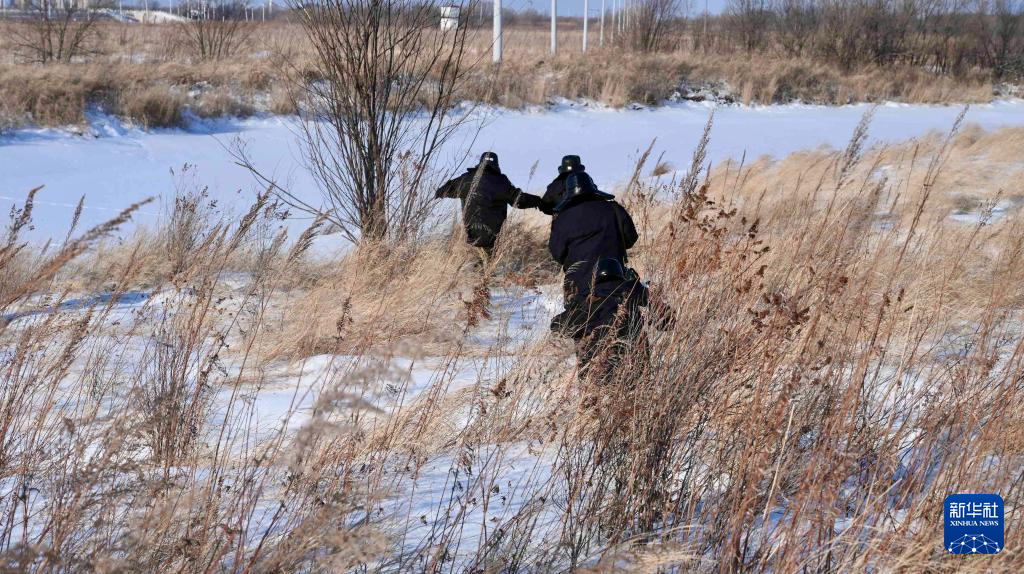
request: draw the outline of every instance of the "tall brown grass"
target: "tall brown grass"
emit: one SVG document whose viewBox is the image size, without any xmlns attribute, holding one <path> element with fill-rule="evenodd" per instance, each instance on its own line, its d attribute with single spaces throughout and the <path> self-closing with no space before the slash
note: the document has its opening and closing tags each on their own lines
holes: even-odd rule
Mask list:
<svg viewBox="0 0 1024 574">
<path fill-rule="evenodd" d="M 1021 136 L 1016 130 L 989 134 L 970 129 L 883 149 L 865 147 L 863 125 L 847 149 L 706 170 L 700 147 L 686 178 L 638 178 L 620 193 L 644 231 L 633 261 L 671 309 L 673 322 L 661 331 L 664 307 L 651 310 L 646 337 L 608 376 L 576 376 L 569 345 L 544 332 L 549 313 L 528 302 L 557 289 L 557 275 L 541 264 L 544 220 L 513 215 L 496 258 L 477 263 L 458 235 L 443 226 L 408 244 L 366 246 L 325 259 L 307 251 L 310 235 L 288 240 L 267 225 L 275 210 L 264 198 L 235 218 L 208 208 L 188 186 L 146 243 L 99 244 L 102 232 L 84 234 L 72 258 L 3 251 L 3 391 L 0 397 L 0 549 L 6 566 L 22 570 L 327 571 L 829 571 L 1017 571 L 1020 545 L 1021 389 L 1022 223 L 1016 212 L 965 223 L 950 218 L 970 169 L 1013 161 L 1001 149 Z M 959 558 L 942 549 L 942 501 L 954 492 L 997 492 L 1006 499 L 1007 550 L 997 556 Z M 54 312 L 76 289 L 77 264 L 95 258 L 115 296 Z M 19 247 L 26 210 L 13 224 L 10 246 Z M 1014 181 L 997 179 L 977 189 L 1009 188 Z M 144 284 L 145 301 L 124 304 Z"/>
<path fill-rule="evenodd" d="M 994 98 L 992 78 L 982 71 L 970 71 L 955 77 L 938 75 L 909 64 L 844 68 L 806 56 L 784 56 L 766 51 L 738 56 L 733 52 L 697 49 L 683 42 L 675 48 L 649 53 L 607 44 L 603 49 L 593 37 L 588 54 L 581 54 L 581 31 L 575 28 L 561 31 L 560 52 L 554 58 L 548 53 L 547 30 L 526 26 L 506 29 L 504 62 L 498 67 L 490 65 L 490 31 L 472 30 L 468 60 L 477 64 L 459 88 L 458 98 L 516 108 L 529 105 L 543 105 L 557 98 L 584 99 L 618 107 L 634 103 L 656 104 L 685 93 L 687 88 L 711 86 L 737 102 L 762 104 L 798 101 L 828 104 L 891 100 L 922 103 L 983 102 Z M 150 127 L 182 124 L 186 107 L 201 117 L 259 113 L 296 113 L 294 78 L 313 79 L 312 49 L 297 25 L 277 21 L 259 24 L 232 56 L 215 61 L 197 60 L 182 42 L 175 26 L 98 23 L 99 41 L 85 61 L 41 66 L 27 64 L 10 55 L 0 63 L 0 121 L 12 126 L 30 124 L 54 126 L 81 123 L 90 104 Z M 14 54 L 3 31 L 18 24 L 0 21 L 0 54 Z"/>
</svg>

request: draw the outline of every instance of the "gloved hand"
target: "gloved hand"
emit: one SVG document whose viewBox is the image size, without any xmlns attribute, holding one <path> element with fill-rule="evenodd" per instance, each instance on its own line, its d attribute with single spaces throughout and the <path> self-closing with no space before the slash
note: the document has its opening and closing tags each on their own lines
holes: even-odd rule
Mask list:
<svg viewBox="0 0 1024 574">
<path fill-rule="evenodd" d="M 518 188 L 512 188 L 512 205 L 520 209 L 524 209 L 535 208 L 549 215 L 553 214 L 553 206 L 547 204 L 538 196 L 525 192 Z"/>
</svg>

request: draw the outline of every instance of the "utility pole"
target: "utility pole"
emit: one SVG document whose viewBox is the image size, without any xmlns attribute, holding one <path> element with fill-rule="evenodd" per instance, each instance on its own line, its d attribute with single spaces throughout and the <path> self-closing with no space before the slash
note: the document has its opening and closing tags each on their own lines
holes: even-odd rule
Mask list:
<svg viewBox="0 0 1024 574">
<path fill-rule="evenodd" d="M 707 46 L 708 36 L 708 21 L 709 17 L 708 0 L 705 0 L 705 9 L 703 27 L 703 46 Z"/>
<path fill-rule="evenodd" d="M 614 43 L 616 28 L 616 0 L 611 0 L 610 23 L 610 38 Z"/>
<path fill-rule="evenodd" d="M 589 12 L 589 0 L 584 0 L 583 28 L 582 48 L 582 52 L 585 53 L 587 52 L 588 44 L 588 34 Z"/>
<path fill-rule="evenodd" d="M 555 55 L 557 50 L 557 28 L 556 24 L 557 20 L 557 0 L 551 0 L 551 24 L 550 51 L 552 55 Z"/>
<path fill-rule="evenodd" d="M 502 27 L 501 4 L 501 0 L 494 0 L 493 17 L 493 63 L 500 64 L 502 57 Z"/>
<path fill-rule="evenodd" d="M 601 0 L 601 12 L 600 25 L 599 44 L 600 48 L 604 46 L 604 32 L 606 11 L 606 7 L 605 0 Z"/>
</svg>

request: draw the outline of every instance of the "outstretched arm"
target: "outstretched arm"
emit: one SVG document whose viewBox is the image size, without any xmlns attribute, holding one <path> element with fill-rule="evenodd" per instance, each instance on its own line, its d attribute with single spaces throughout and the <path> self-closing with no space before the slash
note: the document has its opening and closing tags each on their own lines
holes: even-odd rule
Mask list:
<svg viewBox="0 0 1024 574">
<path fill-rule="evenodd" d="M 440 199 L 444 198 L 455 199 L 461 199 L 464 195 L 464 191 L 463 178 L 458 177 L 448 181 L 437 190 L 435 194 L 435 198 Z"/>
<path fill-rule="evenodd" d="M 512 197 L 510 204 L 514 207 L 521 209 L 529 209 L 534 208 L 543 210 L 544 203 L 541 197 L 525 192 L 518 188 L 512 188 Z"/>
</svg>

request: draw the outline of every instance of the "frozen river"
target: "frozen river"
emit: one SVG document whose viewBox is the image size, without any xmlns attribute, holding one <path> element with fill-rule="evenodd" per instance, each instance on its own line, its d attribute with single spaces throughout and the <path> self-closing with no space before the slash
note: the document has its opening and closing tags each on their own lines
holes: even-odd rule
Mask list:
<svg viewBox="0 0 1024 574">
<path fill-rule="evenodd" d="M 197 181 L 209 187 L 211 197 L 224 204 L 246 205 L 258 186 L 245 170 L 235 165 L 227 149 L 240 137 L 261 169 L 274 174 L 294 192 L 317 203 L 318 192 L 303 169 L 292 118 L 258 118 L 197 123 L 191 130 L 144 131 L 125 127 L 107 117 L 95 118 L 86 137 L 63 130 L 27 130 L 0 137 L 0 204 L 6 211 L 13 203 L 21 203 L 29 190 L 44 184 L 35 208 L 36 236 L 63 237 L 79 197 L 86 196 L 83 225 L 101 222 L 132 202 L 148 196 L 170 197 L 175 183 L 169 171 L 188 163 L 196 167 Z M 578 153 L 599 185 L 610 190 L 629 176 L 639 153 L 655 139 L 654 158 L 661 156 L 676 168 L 685 169 L 712 107 L 704 104 L 675 104 L 652 109 L 622 110 L 564 107 L 543 111 L 488 110 L 478 131 L 474 128 L 449 146 L 445 158 L 454 164 L 487 149 L 498 152 L 504 170 L 517 185 L 533 192 L 542 188 L 553 175 L 562 154 Z M 834 107 L 787 105 L 762 107 L 722 106 L 717 111 L 708 158 L 713 162 L 742 157 L 779 156 L 824 145 L 843 148 L 868 105 Z M 961 108 L 954 106 L 888 105 L 879 106 L 870 130 L 872 141 L 898 141 L 950 128 Z M 1024 99 L 972 106 L 966 121 L 990 129 L 1006 126 L 1024 126 Z M 137 218 L 142 221 L 155 217 L 161 208 L 151 207 Z"/>
</svg>

